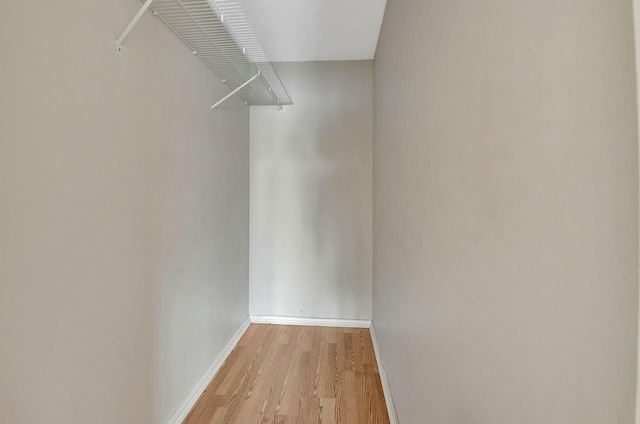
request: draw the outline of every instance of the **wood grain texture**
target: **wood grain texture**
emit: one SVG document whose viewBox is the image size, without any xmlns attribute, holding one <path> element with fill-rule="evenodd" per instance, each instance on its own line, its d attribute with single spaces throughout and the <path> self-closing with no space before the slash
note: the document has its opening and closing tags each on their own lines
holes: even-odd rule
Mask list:
<svg viewBox="0 0 640 424">
<path fill-rule="evenodd" d="M 369 330 L 360 328 L 313 327 L 261 324 L 252 324 L 187 416 L 182 424 L 281 424 L 314 424 L 389 423 L 388 415 Z"/>
</svg>

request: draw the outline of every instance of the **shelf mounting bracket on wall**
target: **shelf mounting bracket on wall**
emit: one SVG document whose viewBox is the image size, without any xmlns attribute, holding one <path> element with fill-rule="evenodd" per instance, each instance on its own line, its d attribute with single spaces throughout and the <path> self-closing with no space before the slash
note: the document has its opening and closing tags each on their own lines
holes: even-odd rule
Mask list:
<svg viewBox="0 0 640 424">
<path fill-rule="evenodd" d="M 116 46 L 118 55 L 122 55 L 122 43 L 129 33 L 137 23 L 144 13 L 150 6 L 153 0 L 145 0 L 143 5 L 123 32 L 116 42 Z"/>
<path fill-rule="evenodd" d="M 124 41 L 148 9 L 165 24 L 189 47 L 191 52 L 205 63 L 233 92 L 211 106 L 212 110 L 233 95 L 238 95 L 247 105 L 276 106 L 282 111 L 284 105 L 289 105 L 293 103 L 276 72 L 257 39 L 237 0 L 143 0 L 143 5 L 116 41 L 117 53 L 122 56 Z M 257 79 L 260 83 L 250 84 Z"/>
<path fill-rule="evenodd" d="M 231 97 L 246 86 L 253 82 L 256 79 L 261 76 L 261 71 L 258 71 L 257 74 L 235 89 L 227 95 L 217 102 L 211 106 L 210 110 L 212 111 L 219 105 Z"/>
</svg>

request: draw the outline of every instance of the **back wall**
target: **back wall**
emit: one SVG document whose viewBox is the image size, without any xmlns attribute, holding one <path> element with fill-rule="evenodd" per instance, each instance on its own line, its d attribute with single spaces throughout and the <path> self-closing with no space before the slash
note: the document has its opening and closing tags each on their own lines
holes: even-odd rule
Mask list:
<svg viewBox="0 0 640 424">
<path fill-rule="evenodd" d="M 250 315 L 275 315 L 297 317 L 371 319 L 372 251 L 372 156 L 373 78 L 371 61 L 347 62 L 323 62 L 279 63 L 276 67 L 295 104 L 287 107 L 281 112 L 274 108 L 251 108 L 250 245 Z"/>
</svg>

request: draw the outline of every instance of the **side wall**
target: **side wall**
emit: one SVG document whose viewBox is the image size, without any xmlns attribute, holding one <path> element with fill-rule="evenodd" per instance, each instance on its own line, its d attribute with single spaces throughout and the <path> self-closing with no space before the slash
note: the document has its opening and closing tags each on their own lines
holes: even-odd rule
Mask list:
<svg viewBox="0 0 640 424">
<path fill-rule="evenodd" d="M 628 423 L 633 421 L 635 390 L 638 295 L 638 156 L 632 1 L 587 0 L 543 1 L 389 0 L 374 65 L 375 124 L 374 129 L 374 323 L 401 423 Z"/>
<path fill-rule="evenodd" d="M 249 109 L 235 98 L 214 113 L 209 112 L 210 103 L 229 91 L 162 22 L 147 12 L 125 42 L 124 56 L 117 56 L 114 42 L 142 4 L 127 0 L 101 1 L 71 0 L 62 2 L 1 2 L 0 11 L 0 423 L 163 423 L 183 400 L 248 315 L 248 211 Z"/>
<path fill-rule="evenodd" d="M 638 141 L 640 146 L 640 0 L 633 0 L 634 27 L 635 43 L 636 75 L 636 90 L 638 113 L 638 125 L 639 137 Z M 636 372 L 637 379 L 636 386 L 635 424 L 640 424 L 640 367 L 637 367 Z M 637 364 L 640 365 L 640 335 L 638 341 L 639 343 Z M 640 321 L 640 309 L 639 311 L 639 323 Z M 640 296 L 639 298 L 639 306 L 640 304 Z M 638 218 L 640 221 L 640 214 Z"/>
<path fill-rule="evenodd" d="M 279 63 L 277 69 L 295 104 L 281 112 L 273 108 L 251 108 L 251 174 L 250 313 L 254 315 L 272 315 L 320 318 L 371 319 L 372 227 L 372 86 L 372 61 L 324 62 Z"/>
</svg>

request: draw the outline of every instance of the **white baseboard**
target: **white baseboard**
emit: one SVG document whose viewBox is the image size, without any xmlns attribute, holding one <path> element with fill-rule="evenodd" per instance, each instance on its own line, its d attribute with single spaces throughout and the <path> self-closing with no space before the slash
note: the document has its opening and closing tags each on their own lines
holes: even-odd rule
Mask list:
<svg viewBox="0 0 640 424">
<path fill-rule="evenodd" d="M 187 398 L 177 409 L 168 422 L 168 424 L 181 424 L 189 413 L 199 398 L 211 381 L 240 339 L 246 331 L 251 323 L 251 319 L 247 318 L 236 332 L 220 354 L 216 358 L 212 364 L 195 386 Z"/>
<path fill-rule="evenodd" d="M 389 416 L 390 424 L 398 424 L 397 413 L 394 404 L 389 384 L 383 362 L 380 354 L 380 350 L 373 325 L 373 322 L 370 327 L 370 332 L 373 344 L 376 360 L 384 394 L 386 405 Z"/>
<path fill-rule="evenodd" d="M 370 320 L 331 319 L 325 318 L 309 318 L 295 317 L 273 316 L 260 316 L 252 315 L 250 318 L 252 323 L 270 324 L 289 325 L 315 326 L 338 327 L 363 328 L 369 328 L 371 324 Z"/>
</svg>

